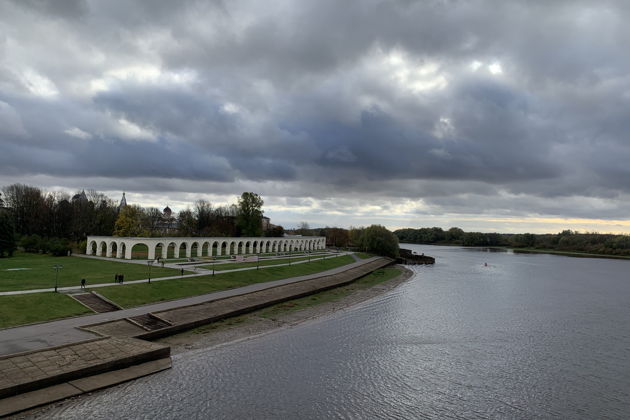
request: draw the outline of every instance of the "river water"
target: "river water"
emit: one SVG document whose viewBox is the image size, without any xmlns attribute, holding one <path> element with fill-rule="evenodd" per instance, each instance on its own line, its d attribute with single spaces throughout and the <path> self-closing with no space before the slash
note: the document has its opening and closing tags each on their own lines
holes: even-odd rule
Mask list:
<svg viewBox="0 0 630 420">
<path fill-rule="evenodd" d="M 489 252 L 459 248 L 407 245 L 411 249 L 437 257 L 434 267 L 414 267 L 415 277 L 392 292 L 346 310 L 318 320 L 244 341 L 174 356 L 173 369 L 71 401 L 45 417 L 62 419 L 273 418 L 401 418 L 461 419 L 490 418 L 556 418 L 575 419 L 630 418 L 630 261 Z"/>
</svg>

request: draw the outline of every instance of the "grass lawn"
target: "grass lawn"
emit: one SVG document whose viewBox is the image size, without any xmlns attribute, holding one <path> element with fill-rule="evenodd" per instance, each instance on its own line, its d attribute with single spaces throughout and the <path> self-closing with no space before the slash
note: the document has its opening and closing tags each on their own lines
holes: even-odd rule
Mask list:
<svg viewBox="0 0 630 420">
<path fill-rule="evenodd" d="M 22 295 L 0 296 L 0 328 L 32 323 L 80 315 L 93 312 L 88 309 L 71 298 L 63 294 L 50 292 L 48 293 L 38 293 Z"/>
<path fill-rule="evenodd" d="M 241 272 L 235 272 L 212 275 L 155 282 L 150 284 L 146 283 L 101 288 L 95 289 L 101 294 L 123 307 L 127 308 L 149 303 L 177 299 L 223 290 L 231 289 L 248 285 L 315 273 L 353 263 L 354 259 L 348 255 L 289 266 L 271 267 L 261 270 L 252 270 Z"/>
<path fill-rule="evenodd" d="M 290 262 L 294 262 L 308 260 L 310 257 L 298 257 L 294 258 L 277 259 L 267 260 L 261 260 L 257 263 L 258 262 L 231 263 L 220 264 L 214 266 L 215 271 L 221 271 L 242 268 L 261 266 L 269 266 L 273 265 L 286 264 Z M 200 267 L 208 269 L 212 269 L 212 265 L 205 265 Z M 321 257 L 311 256 L 312 259 Z"/>
<path fill-rule="evenodd" d="M 358 258 L 363 259 L 367 259 L 372 257 L 376 255 L 368 253 L 362 252 L 356 252 L 355 254 Z"/>
<path fill-rule="evenodd" d="M 23 290 L 55 287 L 55 271 L 52 267 L 57 264 L 64 266 L 59 270 L 58 287 L 79 285 L 81 278 L 86 278 L 87 284 L 106 283 L 114 282 L 115 273 L 124 274 L 125 281 L 142 279 L 147 278 L 149 268 L 145 265 L 91 259 L 76 257 L 55 257 L 47 255 L 26 253 L 16 253 L 14 257 L 8 258 L 0 258 L 0 291 Z M 178 270 L 153 266 L 151 270 L 151 277 L 155 278 L 180 274 Z"/>
</svg>

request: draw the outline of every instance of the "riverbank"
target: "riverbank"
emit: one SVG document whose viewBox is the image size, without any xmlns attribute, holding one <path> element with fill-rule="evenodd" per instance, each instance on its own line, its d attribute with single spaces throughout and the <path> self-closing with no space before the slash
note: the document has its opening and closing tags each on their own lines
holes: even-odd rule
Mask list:
<svg viewBox="0 0 630 420">
<path fill-rule="evenodd" d="M 281 328 L 293 327 L 306 321 L 334 313 L 388 292 L 408 280 L 413 275 L 412 271 L 402 266 L 390 267 L 363 277 L 350 284 L 274 305 L 249 313 L 215 322 L 186 332 L 157 340 L 157 342 L 171 346 L 171 351 L 173 355 L 215 346 L 260 335 Z"/>
</svg>

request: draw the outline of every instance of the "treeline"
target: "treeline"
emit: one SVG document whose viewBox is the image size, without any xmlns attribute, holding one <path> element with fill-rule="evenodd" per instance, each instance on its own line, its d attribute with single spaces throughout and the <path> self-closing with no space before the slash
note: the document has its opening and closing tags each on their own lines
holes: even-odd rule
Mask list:
<svg viewBox="0 0 630 420">
<path fill-rule="evenodd" d="M 557 234 L 534 234 L 530 233 L 518 234 L 508 234 L 473 232 L 465 232 L 461 229 L 456 227 L 445 230 L 438 227 L 414 229 L 408 228 L 394 231 L 400 242 L 424 244 L 449 245 L 527 248 L 568 252 L 580 252 L 597 254 L 620 255 L 630 255 L 630 235 L 624 235 L 592 233 L 580 233 L 569 230 L 565 230 Z"/>
<path fill-rule="evenodd" d="M 17 247 L 34 252 L 48 252 L 58 255 L 64 255 L 72 248 L 81 250 L 85 248 L 84 242 L 88 235 L 117 236 L 243 236 L 283 236 L 285 230 L 280 226 L 270 226 L 263 231 L 262 216 L 263 199 L 257 194 L 250 192 L 243 193 L 236 204 L 213 207 L 208 201 L 198 200 L 193 207 L 182 211 L 175 217 L 171 212 L 152 207 L 146 208 L 135 205 L 120 205 L 105 194 L 92 190 L 78 192 L 74 195 L 57 192 L 46 192 L 37 187 L 19 184 L 3 187 L 0 196 L 0 257 L 12 254 Z"/>
<path fill-rule="evenodd" d="M 379 225 L 346 229 L 335 227 L 330 227 L 315 229 L 310 229 L 306 223 L 302 222 L 299 228 L 287 232 L 307 236 L 322 236 L 326 237 L 326 244 L 328 247 L 347 248 L 352 248 L 362 251 L 395 258 L 399 255 L 398 237 L 384 227 Z"/>
<path fill-rule="evenodd" d="M 78 193 L 73 197 L 67 194 L 58 192 L 45 192 L 39 188 L 21 184 L 13 184 L 2 189 L 3 206 L 7 209 L 12 219 L 15 231 L 19 236 L 36 234 L 43 237 L 58 237 L 76 241 L 84 238 L 88 235 L 111 235 L 118 213 L 115 202 L 103 194 L 93 190 Z"/>
</svg>

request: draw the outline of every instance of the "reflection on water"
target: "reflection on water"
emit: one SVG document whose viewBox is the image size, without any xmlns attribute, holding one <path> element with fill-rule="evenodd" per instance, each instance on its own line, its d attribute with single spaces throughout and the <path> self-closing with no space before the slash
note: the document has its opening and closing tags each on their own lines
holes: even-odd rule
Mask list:
<svg viewBox="0 0 630 420">
<path fill-rule="evenodd" d="M 176 356 L 173 369 L 76 400 L 46 417 L 65 419 L 164 418 L 475 418 L 627 418 L 630 411 L 630 282 L 627 275 L 630 261 L 571 258 L 546 255 L 469 251 L 461 248 L 408 245 L 411 250 L 437 257 L 435 266 L 415 266 L 415 278 L 388 294 L 329 317 L 253 339 Z"/>
</svg>

